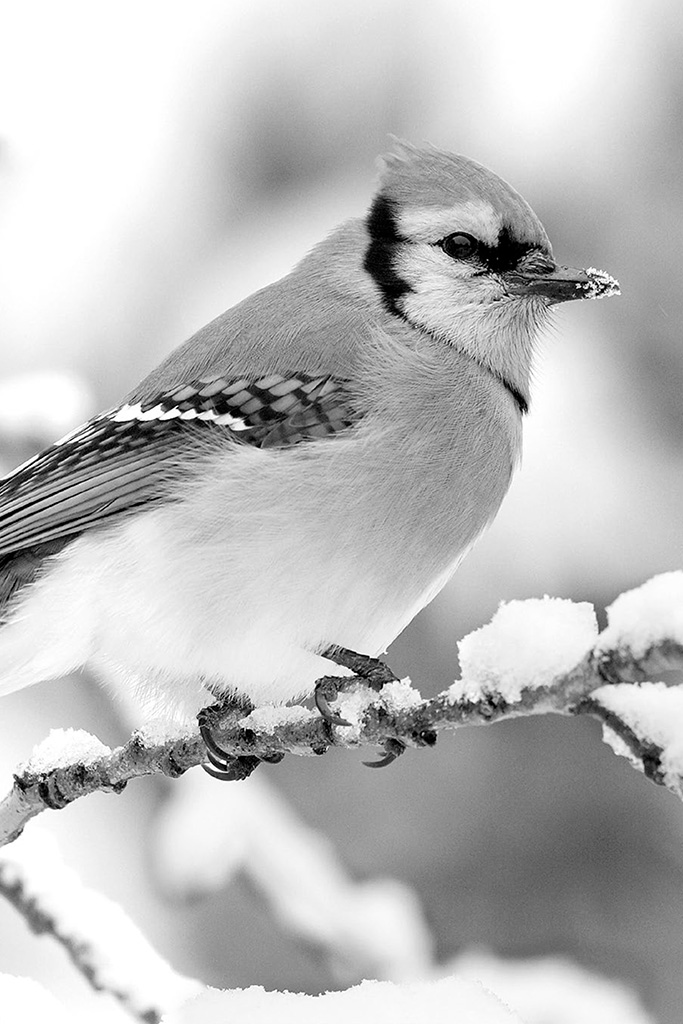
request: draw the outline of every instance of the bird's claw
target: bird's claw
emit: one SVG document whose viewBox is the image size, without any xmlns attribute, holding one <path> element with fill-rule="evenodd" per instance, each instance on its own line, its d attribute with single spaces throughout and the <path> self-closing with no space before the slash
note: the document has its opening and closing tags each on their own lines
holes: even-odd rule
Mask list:
<svg viewBox="0 0 683 1024">
<path fill-rule="evenodd" d="M 242 781 L 250 776 L 261 762 L 260 758 L 253 756 L 234 756 L 230 761 L 218 762 L 214 759 L 213 755 L 209 754 L 209 763 L 202 763 L 203 770 L 212 777 L 222 781 Z"/>
<path fill-rule="evenodd" d="M 207 754 L 212 761 L 224 762 L 231 757 L 215 740 L 211 726 L 208 721 L 209 717 L 207 709 L 202 709 L 197 716 L 199 731 L 203 741 L 207 749 Z"/>
<path fill-rule="evenodd" d="M 363 762 L 364 765 L 371 768 L 380 768 L 385 767 L 394 762 L 400 756 L 404 753 L 406 746 L 402 741 L 392 738 L 388 738 L 384 745 L 385 756 L 378 760 L 370 762 L 366 761 Z"/>
<path fill-rule="evenodd" d="M 203 770 L 212 777 L 224 781 L 241 781 L 249 777 L 263 760 L 274 762 L 281 760 L 284 755 L 277 753 L 267 758 L 245 755 L 233 755 L 223 749 L 217 742 L 213 734 L 213 713 L 217 712 L 222 709 L 220 705 L 215 705 L 211 708 L 205 708 L 200 711 L 197 716 L 199 731 L 206 748 L 208 763 L 202 763 Z"/>
<path fill-rule="evenodd" d="M 334 677 L 324 677 L 315 682 L 314 699 L 317 708 L 324 720 L 330 725 L 349 727 L 351 723 L 343 718 L 330 707 L 330 702 L 334 702 L 337 698 L 342 680 Z"/>
</svg>

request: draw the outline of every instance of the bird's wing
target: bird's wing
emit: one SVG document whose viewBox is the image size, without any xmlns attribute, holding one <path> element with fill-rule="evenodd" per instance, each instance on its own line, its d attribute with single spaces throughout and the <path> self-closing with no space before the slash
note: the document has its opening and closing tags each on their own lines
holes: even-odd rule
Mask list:
<svg viewBox="0 0 683 1024">
<path fill-rule="evenodd" d="M 165 485 L 191 467 L 188 451 L 208 435 L 220 430 L 238 446 L 245 443 L 261 447 L 283 447 L 332 435 L 352 426 L 361 418 L 346 383 L 327 376 L 312 377 L 294 373 L 273 375 L 256 380 L 224 376 L 181 383 L 172 390 L 136 404 L 124 405 L 94 418 L 16 469 L 0 483 L 0 556 L 75 535 L 138 508 L 168 499 Z"/>
</svg>

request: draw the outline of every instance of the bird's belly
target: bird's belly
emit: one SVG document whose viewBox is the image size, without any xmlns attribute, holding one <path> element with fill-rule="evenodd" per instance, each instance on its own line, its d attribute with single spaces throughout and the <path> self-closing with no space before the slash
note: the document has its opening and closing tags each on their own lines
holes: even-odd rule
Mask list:
<svg viewBox="0 0 683 1024">
<path fill-rule="evenodd" d="M 316 653 L 333 643 L 374 655 L 380 654 L 417 613 L 440 590 L 497 509 L 509 481 L 510 469 L 487 475 L 486 493 L 461 463 L 452 479 L 435 488 L 407 470 L 390 488 L 379 464 L 370 465 L 339 445 L 331 467 L 328 452 L 318 464 L 314 456 L 287 467 L 281 457 L 258 465 L 260 472 L 213 481 L 213 496 L 225 486 L 222 516 L 209 515 L 200 495 L 191 495 L 183 505 L 141 515 L 110 537 L 111 552 L 103 573 L 109 580 L 96 640 L 99 663 L 128 667 L 131 674 L 176 691 L 184 679 L 197 690 L 201 681 L 217 689 L 235 689 L 257 702 L 290 700 L 310 691 L 315 680 L 331 669 Z"/>
<path fill-rule="evenodd" d="M 330 672 L 330 664 L 317 653 L 334 643 L 372 655 L 380 654 L 441 587 L 496 512 L 512 474 L 509 445 L 489 445 L 484 454 L 464 448 L 451 454 L 446 445 L 439 459 L 391 439 L 383 445 L 375 438 L 369 446 L 356 441 L 326 442 L 287 452 L 242 449 L 239 459 L 218 457 L 212 472 L 173 503 L 137 515 L 110 528 L 86 533 L 56 557 L 40 581 L 27 589 L 11 621 L 2 629 L 0 647 L 0 687 L 9 690 L 70 671 L 85 663 L 147 695 L 152 712 L 191 714 L 206 703 L 206 689 L 239 691 L 257 702 L 285 702 L 310 692 L 316 679 Z"/>
</svg>

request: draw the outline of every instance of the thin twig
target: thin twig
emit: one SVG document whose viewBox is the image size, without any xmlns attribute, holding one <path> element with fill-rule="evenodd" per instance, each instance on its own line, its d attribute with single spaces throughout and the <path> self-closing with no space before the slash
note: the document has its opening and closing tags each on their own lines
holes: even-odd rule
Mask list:
<svg viewBox="0 0 683 1024">
<path fill-rule="evenodd" d="M 118 905 L 99 893 L 84 886 L 77 875 L 64 864 L 53 836 L 38 830 L 20 841 L 15 848 L 0 855 L 0 893 L 22 916 L 31 930 L 40 935 L 49 935 L 61 945 L 76 967 L 94 989 L 112 995 L 135 1020 L 149 1024 L 158 1024 L 163 1015 L 204 988 L 200 983 L 177 974 L 153 948 L 131 920 Z"/>
</svg>

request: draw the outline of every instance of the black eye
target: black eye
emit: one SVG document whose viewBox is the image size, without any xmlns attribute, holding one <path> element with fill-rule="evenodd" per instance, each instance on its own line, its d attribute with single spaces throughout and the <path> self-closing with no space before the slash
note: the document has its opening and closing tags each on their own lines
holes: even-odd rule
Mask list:
<svg viewBox="0 0 683 1024">
<path fill-rule="evenodd" d="M 451 258 L 457 260 L 465 260 L 471 257 L 476 251 L 479 244 L 477 240 L 469 234 L 460 232 L 449 235 L 440 242 L 443 251 Z"/>
</svg>

